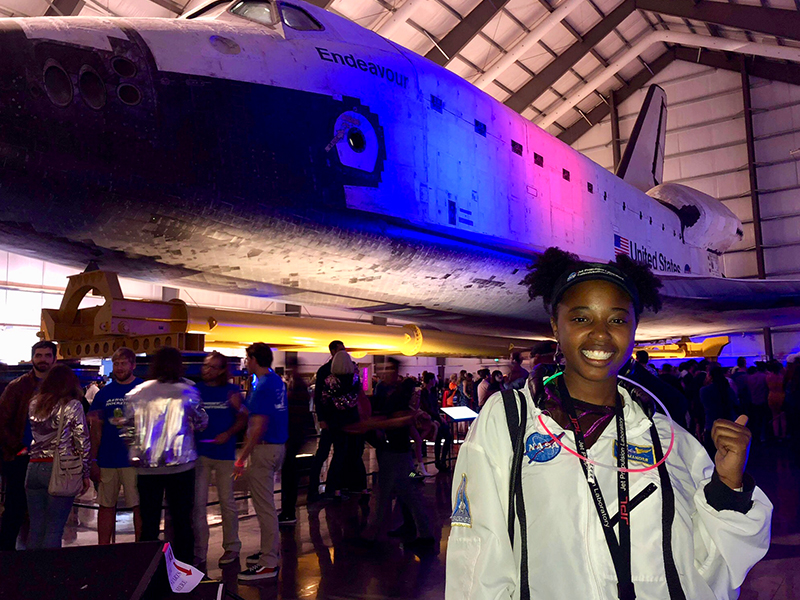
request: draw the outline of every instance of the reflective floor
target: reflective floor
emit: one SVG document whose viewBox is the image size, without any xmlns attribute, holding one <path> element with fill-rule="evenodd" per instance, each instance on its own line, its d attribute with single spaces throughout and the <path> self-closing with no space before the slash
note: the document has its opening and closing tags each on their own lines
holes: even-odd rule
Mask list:
<svg viewBox="0 0 800 600">
<path fill-rule="evenodd" d="M 743 587 L 740 598 L 744 600 L 800 600 L 800 467 L 797 461 L 798 454 L 785 445 L 768 445 L 752 448 L 748 469 L 754 476 L 758 485 L 763 489 L 774 505 L 771 546 L 765 558 L 752 569 Z"/>
<path fill-rule="evenodd" d="M 342 502 L 326 501 L 299 508 L 297 526 L 282 528 L 282 567 L 279 579 L 248 585 L 237 584 L 236 576 L 246 555 L 258 550 L 259 530 L 251 509 L 242 503 L 242 511 L 251 513 L 240 520 L 240 535 L 243 546 L 240 565 L 232 564 L 221 570 L 216 566 L 221 553 L 221 525 L 212 525 L 208 559 L 209 576 L 227 581 L 230 590 L 249 600 L 259 598 L 315 598 L 376 600 L 381 598 L 404 599 L 442 599 L 444 594 L 444 566 L 449 528 L 451 475 L 440 474 L 421 483 L 428 504 L 435 517 L 441 540 L 438 555 L 421 558 L 406 550 L 399 540 L 377 548 L 364 548 L 353 541 L 364 522 L 368 511 L 358 502 L 359 496 Z M 752 570 L 742 589 L 741 598 L 747 600 L 800 600 L 800 471 L 786 446 L 765 446 L 752 449 L 749 469 L 775 505 L 772 545 L 766 558 Z M 84 522 L 66 533 L 65 542 L 69 544 L 92 544 L 97 540 L 90 517 L 83 516 Z M 132 541 L 129 517 L 120 514 L 118 541 Z M 218 521 L 218 511 L 212 507 L 209 511 L 210 522 Z M 395 515 L 394 527 L 402 522 L 400 515 Z"/>
</svg>

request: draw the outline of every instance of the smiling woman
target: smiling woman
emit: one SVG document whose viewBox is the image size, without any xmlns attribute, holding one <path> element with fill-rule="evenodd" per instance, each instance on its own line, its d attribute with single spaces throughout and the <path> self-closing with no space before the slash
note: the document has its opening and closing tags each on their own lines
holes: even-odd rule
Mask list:
<svg viewBox="0 0 800 600">
<path fill-rule="evenodd" d="M 530 299 L 541 296 L 550 315 L 552 329 L 566 360 L 564 375 L 565 383 L 575 396 L 589 403 L 613 406 L 616 401 L 616 376 L 631 357 L 637 323 L 644 307 L 657 312 L 662 305 L 658 291 L 662 283 L 652 274 L 647 266 L 633 261 L 626 256 L 618 256 L 617 264 L 582 263 L 576 255 L 567 253 L 557 248 L 550 248 L 539 259 L 524 281 L 529 287 Z"/>
<path fill-rule="evenodd" d="M 769 544 L 772 504 L 744 471 L 750 438 L 745 419 L 715 422 L 712 437 L 717 450 L 713 464 L 699 442 L 656 410 L 649 391 L 637 386 L 630 362 L 638 321 L 643 309 L 660 309 L 659 282 L 646 266 L 621 255 L 613 264 L 587 263 L 557 248 L 550 248 L 535 262 L 525 279 L 531 299 L 542 297 L 564 360 L 563 369 L 542 382 L 531 381 L 522 390 L 493 395 L 487 402 L 458 455 L 447 566 L 446 598 L 500 598 L 667 599 L 674 600 L 735 598 L 748 570 L 763 557 Z M 632 379 L 619 375 L 623 369 Z"/>
</svg>

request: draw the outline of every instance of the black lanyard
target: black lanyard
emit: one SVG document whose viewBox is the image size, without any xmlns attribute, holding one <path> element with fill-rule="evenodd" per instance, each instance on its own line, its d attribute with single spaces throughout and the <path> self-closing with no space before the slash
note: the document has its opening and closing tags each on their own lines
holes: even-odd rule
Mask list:
<svg viewBox="0 0 800 600">
<path fill-rule="evenodd" d="M 618 600 L 633 600 L 636 596 L 631 577 L 631 556 L 629 510 L 629 474 L 621 469 L 627 469 L 628 463 L 626 433 L 622 402 L 618 393 L 615 408 L 617 431 L 617 461 L 618 469 L 619 537 L 618 541 L 613 530 L 614 524 L 594 475 L 594 467 L 585 460 L 580 461 L 600 520 L 618 580 Z M 565 384 L 561 380 L 559 387 L 561 404 L 571 421 L 577 452 L 583 457 L 588 459 L 584 436 L 577 415 L 574 404 Z"/>
</svg>

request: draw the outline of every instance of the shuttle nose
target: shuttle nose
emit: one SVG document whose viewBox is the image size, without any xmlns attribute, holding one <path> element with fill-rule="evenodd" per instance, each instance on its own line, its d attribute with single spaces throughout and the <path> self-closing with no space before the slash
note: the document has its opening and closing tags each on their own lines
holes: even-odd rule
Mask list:
<svg viewBox="0 0 800 600">
<path fill-rule="evenodd" d="M 145 43 L 133 32 L 125 32 L 112 23 L 98 20 L 97 24 L 66 19 L 0 19 L 0 219 L 26 223 L 38 217 L 33 211 L 54 210 L 75 220 L 76 200 L 86 205 L 91 197 L 98 203 L 119 189 L 118 181 L 131 182 L 148 173 L 143 166 L 152 155 L 157 133 L 153 59 Z"/>
<path fill-rule="evenodd" d="M 104 22 L 98 22 L 96 30 L 83 23 L 76 27 L 66 19 L 38 20 L 23 20 L 0 19 L 0 143 L 27 154 L 28 168 L 35 164 L 46 164 L 71 170 L 87 162 L 105 162 L 119 149 L 126 149 L 151 136 L 156 102 L 147 46 L 136 36 L 126 33 Z M 53 162 L 54 154 L 64 159 Z"/>
<path fill-rule="evenodd" d="M 134 40 L 111 39 L 104 31 L 92 32 L 94 40 L 107 40 L 108 48 L 101 43 L 94 47 L 85 45 L 85 40 L 80 39 L 81 29 L 75 30 L 75 43 L 70 43 L 70 30 L 66 24 L 57 24 L 50 31 L 37 22 L 35 32 L 26 34 L 21 27 L 9 19 L 0 19 L 0 85 L 5 109 L 13 108 L 12 96 L 17 102 L 30 103 L 44 111 L 48 106 L 60 109 L 88 109 L 99 111 L 111 105 L 138 106 L 144 101 L 151 84 L 144 49 Z M 54 116 L 68 117 L 68 113 L 53 112 Z"/>
<path fill-rule="evenodd" d="M 0 167 L 4 170 L 24 160 L 24 126 L 26 119 L 26 85 L 27 39 L 22 29 L 11 19 L 0 19 Z M 0 187 L 3 183 L 3 178 L 0 178 Z"/>
</svg>

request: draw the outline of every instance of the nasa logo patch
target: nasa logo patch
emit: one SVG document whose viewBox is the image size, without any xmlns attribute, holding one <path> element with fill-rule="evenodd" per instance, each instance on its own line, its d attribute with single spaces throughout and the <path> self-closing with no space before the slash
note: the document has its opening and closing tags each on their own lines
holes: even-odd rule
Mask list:
<svg viewBox="0 0 800 600">
<path fill-rule="evenodd" d="M 471 516 L 469 501 L 467 494 L 467 478 L 466 474 L 462 474 L 462 480 L 457 491 L 454 510 L 451 516 L 451 526 L 472 527 Z"/>
<path fill-rule="evenodd" d="M 561 446 L 548 435 L 539 433 L 533 433 L 527 438 L 525 446 L 525 453 L 529 460 L 529 464 L 533 462 L 543 463 L 554 459 L 561 452 Z M 565 435 L 565 431 L 557 436 L 559 440 Z"/>
</svg>

